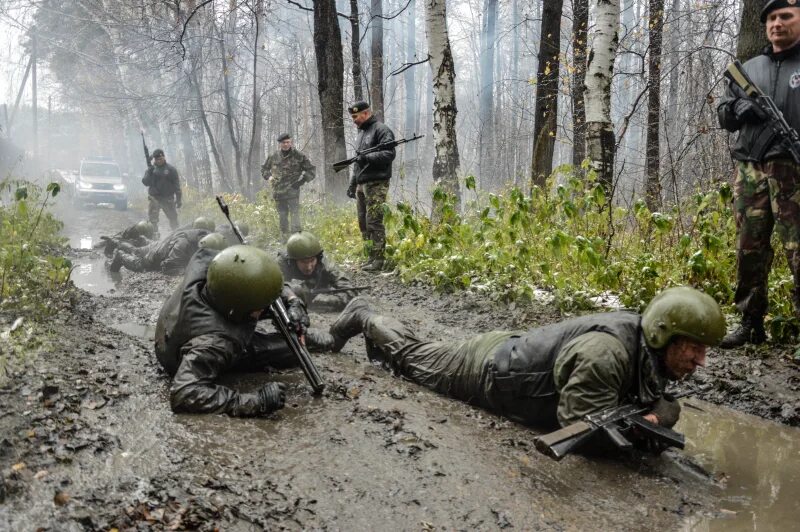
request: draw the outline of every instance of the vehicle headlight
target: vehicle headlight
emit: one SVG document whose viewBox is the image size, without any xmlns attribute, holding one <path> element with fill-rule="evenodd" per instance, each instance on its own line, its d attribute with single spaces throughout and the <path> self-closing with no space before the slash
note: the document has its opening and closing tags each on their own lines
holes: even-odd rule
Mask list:
<svg viewBox="0 0 800 532">
<path fill-rule="evenodd" d="M 92 184 L 79 181 L 77 186 L 78 186 L 79 189 L 90 189 L 92 188 Z"/>
<path fill-rule="evenodd" d="M 124 184 L 115 184 L 114 186 L 113 184 L 113 189 L 118 191 L 122 191 L 126 188 Z"/>
</svg>

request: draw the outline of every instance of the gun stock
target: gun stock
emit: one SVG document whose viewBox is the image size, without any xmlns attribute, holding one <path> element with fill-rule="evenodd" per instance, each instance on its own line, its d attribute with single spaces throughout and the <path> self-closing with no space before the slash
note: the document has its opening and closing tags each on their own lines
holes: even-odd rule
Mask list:
<svg viewBox="0 0 800 532">
<path fill-rule="evenodd" d="M 426 135 L 415 135 L 411 138 L 405 138 L 379 144 L 370 148 L 356 151 L 356 156 L 348 159 L 336 162 L 333 165 L 333 169 L 338 172 L 351 165 L 357 160 L 357 156 L 367 154 L 376 152 L 381 150 L 394 148 L 402 144 L 418 140 L 424 137 Z"/>
<path fill-rule="evenodd" d="M 315 395 L 320 394 L 324 389 L 324 383 L 306 347 L 301 343 L 297 334 L 293 327 L 287 311 L 279 296 L 269 307 L 276 327 L 281 334 L 296 357 Z M 229 207 L 221 196 L 217 195 L 216 200 L 240 243 L 244 244 L 244 240 L 236 225 L 232 221 L 229 211 Z"/>
</svg>

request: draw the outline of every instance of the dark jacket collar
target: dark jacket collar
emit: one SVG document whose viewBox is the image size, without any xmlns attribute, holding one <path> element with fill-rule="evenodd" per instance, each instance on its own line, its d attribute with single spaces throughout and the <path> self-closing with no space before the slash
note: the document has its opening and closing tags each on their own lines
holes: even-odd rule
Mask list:
<svg viewBox="0 0 800 532">
<path fill-rule="evenodd" d="M 377 118 L 373 115 L 363 123 L 361 125 L 359 128 L 361 130 L 366 130 L 376 122 L 377 122 Z"/>
<path fill-rule="evenodd" d="M 762 53 L 767 56 L 773 61 L 782 61 L 787 59 L 796 55 L 800 52 L 800 40 L 791 47 L 780 52 L 773 52 L 772 45 L 770 44 L 765 47 Z"/>
</svg>

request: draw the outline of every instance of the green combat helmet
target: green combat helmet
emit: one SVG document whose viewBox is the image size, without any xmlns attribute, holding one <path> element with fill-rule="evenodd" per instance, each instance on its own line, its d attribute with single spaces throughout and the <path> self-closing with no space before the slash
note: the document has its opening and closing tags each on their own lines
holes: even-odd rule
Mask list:
<svg viewBox="0 0 800 532">
<path fill-rule="evenodd" d="M 277 263 L 266 251 L 247 245 L 236 245 L 222 250 L 209 264 L 207 275 L 207 288 L 213 305 L 215 309 L 234 321 L 244 321 L 251 312 L 268 307 L 281 293 L 283 285 L 282 273 Z"/>
<path fill-rule="evenodd" d="M 286 247 L 289 258 L 296 260 L 319 256 L 318 255 L 323 251 L 320 243 L 316 236 L 309 232 L 304 231 L 292 234 L 287 241 Z"/>
<path fill-rule="evenodd" d="M 215 225 L 213 221 L 208 218 L 202 216 L 195 219 L 192 225 L 193 229 L 204 229 L 208 231 L 214 231 Z"/>
<path fill-rule="evenodd" d="M 137 236 L 143 236 L 149 239 L 152 239 L 155 233 L 155 227 L 149 222 L 144 220 L 139 222 L 135 225 Z"/>
<path fill-rule="evenodd" d="M 215 232 L 216 233 L 210 233 L 202 238 L 198 243 L 198 248 L 206 248 L 218 250 L 222 250 L 226 248 L 227 244 L 223 235 Z"/>
<path fill-rule="evenodd" d="M 642 315 L 642 327 L 647 345 L 652 348 L 659 349 L 665 347 L 674 336 L 684 336 L 703 344 L 710 346 L 717 346 L 726 333 L 725 319 L 716 301 L 708 295 L 691 287 L 675 287 L 664 290 L 653 298 Z"/>
</svg>

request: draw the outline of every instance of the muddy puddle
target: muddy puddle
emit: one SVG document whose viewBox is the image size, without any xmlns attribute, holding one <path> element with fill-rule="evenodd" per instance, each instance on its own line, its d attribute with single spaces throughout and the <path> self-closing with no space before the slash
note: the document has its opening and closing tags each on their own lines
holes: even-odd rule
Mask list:
<svg viewBox="0 0 800 532">
<path fill-rule="evenodd" d="M 702 402 L 691 400 L 703 410 L 684 408 L 677 429 L 686 434 L 687 444 L 684 453 L 692 458 L 711 475 L 720 497 L 717 511 L 712 515 L 694 516 L 683 530 L 700 531 L 721 531 L 730 532 L 742 530 L 767 531 L 797 530 L 800 519 L 800 429 L 781 425 L 761 418 Z"/>
<path fill-rule="evenodd" d="M 118 272 L 115 273 L 109 272 L 105 264 L 107 260 L 102 255 L 92 254 L 90 255 L 78 256 L 74 261 L 75 266 L 70 277 L 73 282 L 76 286 L 89 292 L 95 295 L 102 295 L 107 294 L 118 287 L 122 279 L 122 275 Z"/>
</svg>

